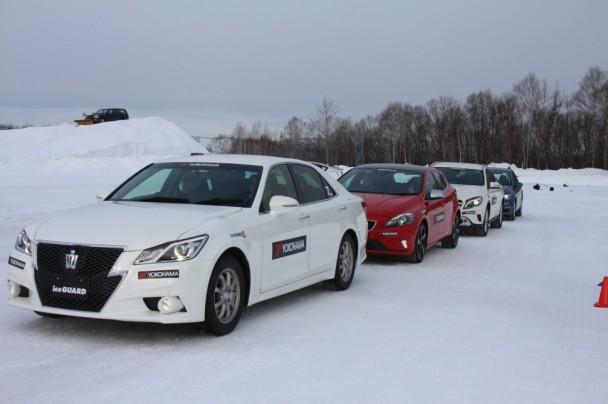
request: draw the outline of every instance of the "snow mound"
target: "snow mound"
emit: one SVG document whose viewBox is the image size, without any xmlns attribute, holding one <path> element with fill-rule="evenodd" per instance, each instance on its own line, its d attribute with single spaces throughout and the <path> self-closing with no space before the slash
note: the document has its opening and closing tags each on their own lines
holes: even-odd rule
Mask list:
<svg viewBox="0 0 608 404">
<path fill-rule="evenodd" d="M 41 173 L 48 172 L 79 173 L 117 173 L 121 172 L 130 173 L 153 161 L 168 157 L 198 153 L 208 153 L 208 150 L 175 124 L 158 117 L 147 117 L 94 125 L 78 126 L 66 124 L 48 127 L 34 127 L 0 132 L 0 173 Z"/>
</svg>

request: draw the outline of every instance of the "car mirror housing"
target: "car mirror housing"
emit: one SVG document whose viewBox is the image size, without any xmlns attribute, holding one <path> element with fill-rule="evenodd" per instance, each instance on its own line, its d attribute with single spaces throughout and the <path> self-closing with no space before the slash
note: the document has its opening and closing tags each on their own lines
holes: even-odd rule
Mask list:
<svg viewBox="0 0 608 404">
<path fill-rule="evenodd" d="M 502 187 L 500 183 L 496 182 L 490 182 L 490 189 L 501 189 Z"/>
<path fill-rule="evenodd" d="M 275 216 L 281 213 L 292 212 L 296 211 L 299 205 L 298 201 L 293 198 L 281 195 L 274 195 L 270 200 L 269 204 L 271 216 Z"/>
<path fill-rule="evenodd" d="M 432 189 L 429 195 L 429 199 L 433 200 L 437 199 L 441 199 L 445 197 L 444 191 L 436 189 Z"/>
</svg>

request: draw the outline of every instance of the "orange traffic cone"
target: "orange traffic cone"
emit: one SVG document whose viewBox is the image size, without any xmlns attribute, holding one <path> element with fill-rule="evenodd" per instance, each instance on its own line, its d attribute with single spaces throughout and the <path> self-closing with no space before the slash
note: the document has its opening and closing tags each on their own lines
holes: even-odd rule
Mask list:
<svg viewBox="0 0 608 404">
<path fill-rule="evenodd" d="M 608 308 L 608 276 L 606 276 L 603 281 L 602 284 L 602 288 L 600 294 L 599 301 L 593 305 L 596 307 Z"/>
</svg>

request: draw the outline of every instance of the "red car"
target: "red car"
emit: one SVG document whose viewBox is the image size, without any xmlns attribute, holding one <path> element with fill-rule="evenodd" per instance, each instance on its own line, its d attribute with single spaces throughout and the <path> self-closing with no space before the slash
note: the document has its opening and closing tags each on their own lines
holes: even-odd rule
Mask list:
<svg viewBox="0 0 608 404">
<path fill-rule="evenodd" d="M 338 180 L 350 191 L 362 197 L 367 204 L 368 238 L 366 248 L 368 255 L 388 255 L 404 257 L 406 261 L 413 263 L 422 263 L 426 250 L 440 242 L 444 248 L 454 248 L 458 245 L 459 234 L 460 212 L 455 188 L 450 185 L 443 174 L 433 167 L 399 164 L 366 164 L 352 169 Z"/>
</svg>

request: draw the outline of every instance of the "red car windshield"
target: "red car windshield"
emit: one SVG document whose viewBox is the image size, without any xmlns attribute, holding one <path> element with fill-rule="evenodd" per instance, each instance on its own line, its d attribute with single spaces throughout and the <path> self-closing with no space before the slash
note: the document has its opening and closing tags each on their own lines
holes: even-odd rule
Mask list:
<svg viewBox="0 0 608 404">
<path fill-rule="evenodd" d="M 397 195 L 416 195 L 420 193 L 422 188 L 422 173 L 403 170 L 384 168 L 356 168 L 351 170 L 338 180 L 351 192 L 372 193 L 388 194 Z"/>
</svg>

